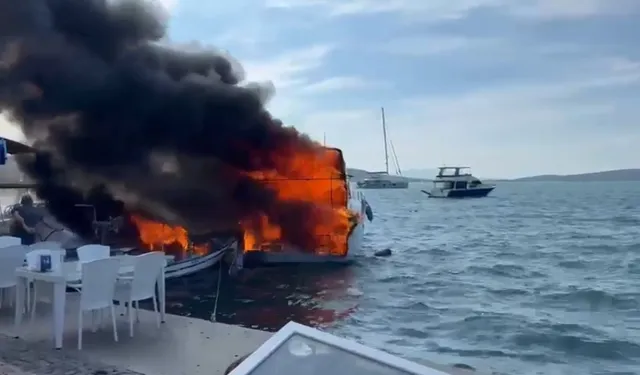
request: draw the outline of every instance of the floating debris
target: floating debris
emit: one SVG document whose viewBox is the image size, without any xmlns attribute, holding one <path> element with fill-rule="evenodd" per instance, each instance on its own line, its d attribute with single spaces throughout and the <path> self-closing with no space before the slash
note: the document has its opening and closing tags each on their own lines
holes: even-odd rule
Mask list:
<svg viewBox="0 0 640 375">
<path fill-rule="evenodd" d="M 387 249 L 376 251 L 374 254 L 375 256 L 380 257 L 387 257 L 392 255 L 392 250 L 388 248 L 385 248 Z"/>
</svg>

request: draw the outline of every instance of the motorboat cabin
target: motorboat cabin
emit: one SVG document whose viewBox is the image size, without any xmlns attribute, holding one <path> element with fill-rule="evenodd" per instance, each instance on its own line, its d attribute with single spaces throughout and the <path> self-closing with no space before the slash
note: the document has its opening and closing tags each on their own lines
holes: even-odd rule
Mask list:
<svg viewBox="0 0 640 375">
<path fill-rule="evenodd" d="M 429 191 L 422 190 L 424 193 L 433 198 L 454 198 L 477 197 L 485 197 L 495 189 L 495 185 L 484 184 L 482 181 L 472 175 L 469 167 L 441 167 L 433 182 L 433 188 Z"/>
</svg>

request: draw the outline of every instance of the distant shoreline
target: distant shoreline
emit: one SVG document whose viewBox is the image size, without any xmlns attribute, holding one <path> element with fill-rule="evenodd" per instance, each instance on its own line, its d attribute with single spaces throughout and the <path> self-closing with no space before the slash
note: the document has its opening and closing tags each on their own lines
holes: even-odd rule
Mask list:
<svg viewBox="0 0 640 375">
<path fill-rule="evenodd" d="M 586 173 L 567 175 L 540 175 L 509 179 L 481 178 L 480 176 L 480 180 L 496 182 L 633 182 L 640 181 L 640 169 L 620 169 L 614 170 Z M 348 172 L 354 181 L 358 181 L 363 179 L 369 177 L 370 173 L 369 171 L 353 168 L 348 168 Z M 404 179 L 410 182 L 432 182 L 434 178 L 422 178 L 413 176 L 407 172 L 407 176 L 394 176 L 394 178 Z M 431 171 L 426 169 L 418 171 L 411 171 L 414 173 L 421 172 L 421 174 Z"/>
<path fill-rule="evenodd" d="M 565 175 L 542 175 L 508 179 L 479 177 L 482 181 L 503 182 L 608 182 L 636 182 L 640 181 L 640 169 L 621 169 L 605 171 L 579 174 Z M 5 166 L 0 166 L 0 189 L 3 185 L 26 184 L 32 183 L 20 171 L 14 159 L 10 158 Z M 347 173 L 351 176 L 351 180 L 355 182 L 360 181 L 371 176 L 371 172 L 365 170 L 354 168 L 347 168 Z M 406 176 L 391 176 L 395 179 L 405 180 L 409 182 L 426 183 L 432 182 L 436 172 L 429 179 L 410 175 L 408 171 Z M 425 170 L 421 173 L 424 173 L 429 170 Z"/>
</svg>

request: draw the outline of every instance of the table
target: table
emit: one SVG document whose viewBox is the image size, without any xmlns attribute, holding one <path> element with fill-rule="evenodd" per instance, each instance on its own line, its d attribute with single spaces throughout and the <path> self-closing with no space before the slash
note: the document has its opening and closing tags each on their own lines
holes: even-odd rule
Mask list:
<svg viewBox="0 0 640 375">
<path fill-rule="evenodd" d="M 67 284 L 80 281 L 81 279 L 81 274 L 78 261 L 63 262 L 61 269 L 53 272 L 41 272 L 31 271 L 24 267 L 16 269 L 17 284 L 16 291 L 15 316 L 14 324 L 16 335 L 18 335 L 22 319 L 23 311 L 25 304 L 25 292 L 30 282 L 35 281 L 47 282 L 53 284 L 53 330 L 55 345 L 55 349 L 61 349 L 63 345 L 63 338 L 65 317 L 66 295 Z M 165 321 L 166 298 L 165 279 L 165 270 L 164 267 L 157 281 L 159 300 L 159 308 L 162 322 Z M 119 272 L 122 276 L 130 275 L 133 271 L 133 262 L 136 257 L 124 255 L 111 257 L 121 259 L 121 266 Z M 167 257 L 167 259 L 172 259 L 172 257 Z"/>
</svg>

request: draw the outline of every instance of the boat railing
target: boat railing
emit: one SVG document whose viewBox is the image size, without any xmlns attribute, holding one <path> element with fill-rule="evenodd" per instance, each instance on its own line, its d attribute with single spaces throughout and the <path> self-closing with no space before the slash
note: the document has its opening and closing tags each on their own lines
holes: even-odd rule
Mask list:
<svg viewBox="0 0 640 375">
<path fill-rule="evenodd" d="M 118 233 L 124 223 L 124 219 L 122 216 L 112 217 L 111 216 L 106 220 L 98 220 L 97 210 L 95 206 L 90 204 L 74 204 L 75 207 L 91 209 L 92 213 L 92 228 L 93 228 L 95 237 L 103 244 L 106 243 L 107 238 L 110 233 Z"/>
</svg>

